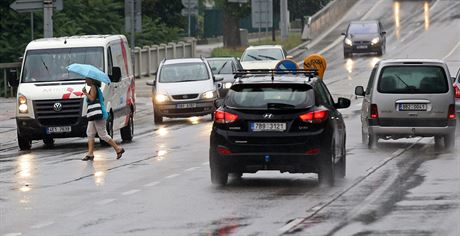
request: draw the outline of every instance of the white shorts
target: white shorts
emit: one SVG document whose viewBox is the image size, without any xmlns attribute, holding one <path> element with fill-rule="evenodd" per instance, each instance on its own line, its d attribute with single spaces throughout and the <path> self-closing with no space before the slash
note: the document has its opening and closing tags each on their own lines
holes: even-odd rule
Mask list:
<svg viewBox="0 0 460 236">
<path fill-rule="evenodd" d="M 103 119 L 98 120 L 88 121 L 87 131 L 86 131 L 88 139 L 94 139 L 97 133 L 99 137 L 100 138 L 105 141 L 108 142 L 111 138 L 108 134 L 106 128 L 106 121 Z"/>
</svg>

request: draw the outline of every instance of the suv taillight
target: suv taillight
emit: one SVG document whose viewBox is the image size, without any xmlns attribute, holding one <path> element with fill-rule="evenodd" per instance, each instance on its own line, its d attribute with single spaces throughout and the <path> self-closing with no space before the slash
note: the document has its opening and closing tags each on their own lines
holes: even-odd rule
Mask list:
<svg viewBox="0 0 460 236">
<path fill-rule="evenodd" d="M 328 110 L 319 110 L 317 111 L 316 111 L 305 113 L 299 116 L 299 117 L 303 122 L 316 123 L 320 123 L 324 121 L 328 118 Z"/>
<path fill-rule="evenodd" d="M 376 104 L 371 104 L 370 111 L 370 118 L 373 119 L 378 119 L 379 117 L 378 112 L 378 108 Z"/>
<path fill-rule="evenodd" d="M 238 115 L 232 114 L 233 113 L 223 111 L 220 107 L 219 109 L 214 112 L 214 121 L 217 123 L 224 124 L 231 123 L 237 120 L 238 119 Z"/>
<path fill-rule="evenodd" d="M 454 84 L 455 94 L 455 96 L 456 98 L 460 98 L 460 89 L 458 85 L 456 84 Z"/>
<path fill-rule="evenodd" d="M 449 105 L 448 114 L 448 119 L 454 119 L 454 120 L 456 119 L 456 115 L 455 106 L 456 105 L 453 104 Z"/>
</svg>

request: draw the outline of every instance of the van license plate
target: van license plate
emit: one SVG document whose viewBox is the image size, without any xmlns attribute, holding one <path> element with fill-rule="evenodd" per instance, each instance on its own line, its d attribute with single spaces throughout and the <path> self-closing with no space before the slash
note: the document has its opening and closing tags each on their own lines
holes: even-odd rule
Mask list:
<svg viewBox="0 0 460 236">
<path fill-rule="evenodd" d="M 176 108 L 181 109 L 192 108 L 196 108 L 196 103 L 188 103 L 184 104 L 178 104 L 177 103 Z"/>
<path fill-rule="evenodd" d="M 71 127 L 69 126 L 65 126 L 61 127 L 49 127 L 47 128 L 47 132 L 48 134 L 53 133 L 62 133 L 71 132 Z"/>
<path fill-rule="evenodd" d="M 286 129 L 286 123 L 271 123 L 263 122 L 265 123 L 259 122 L 254 122 L 250 124 L 252 132 L 253 131 L 285 131 Z"/>
<path fill-rule="evenodd" d="M 427 104 L 399 104 L 398 107 L 399 111 L 426 111 L 427 109 Z"/>
</svg>

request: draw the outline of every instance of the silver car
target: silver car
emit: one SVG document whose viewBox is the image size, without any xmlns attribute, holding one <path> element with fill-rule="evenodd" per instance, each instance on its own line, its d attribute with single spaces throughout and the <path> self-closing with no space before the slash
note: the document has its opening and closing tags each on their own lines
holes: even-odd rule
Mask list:
<svg viewBox="0 0 460 236">
<path fill-rule="evenodd" d="M 366 91 L 361 85 L 355 88 L 355 95 L 364 96 L 361 119 L 363 142 L 372 147 L 377 143 L 378 139 L 395 139 L 413 137 L 435 137 L 435 142 L 438 147 L 443 139 L 446 149 L 452 148 L 455 143 L 456 116 L 455 109 L 454 91 L 447 66 L 442 60 L 400 59 L 393 60 L 383 60 L 376 64 L 371 74 Z"/>
</svg>

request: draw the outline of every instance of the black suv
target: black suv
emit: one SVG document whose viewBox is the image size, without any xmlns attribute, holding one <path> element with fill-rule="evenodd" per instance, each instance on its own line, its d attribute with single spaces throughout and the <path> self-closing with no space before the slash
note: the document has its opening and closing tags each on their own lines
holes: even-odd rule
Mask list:
<svg viewBox="0 0 460 236">
<path fill-rule="evenodd" d="M 330 185 L 334 184 L 336 167 L 339 176 L 345 177 L 346 156 L 345 141 L 346 133 L 345 126 L 341 113 L 336 109 L 349 107 L 351 100 L 344 98 L 339 98 L 336 104 L 333 99 L 323 81 L 317 77 L 314 71 L 303 71 L 294 75 L 270 71 L 242 73 L 232 86 L 219 108 L 214 114 L 214 120 L 212 132 L 210 138 L 210 156 L 211 180 L 213 184 L 224 185 L 228 182 L 228 174 L 234 174 L 239 177 L 244 173 L 254 173 L 260 170 L 277 170 L 281 172 L 300 173 L 318 173 L 320 183 L 325 182 Z"/>
</svg>

